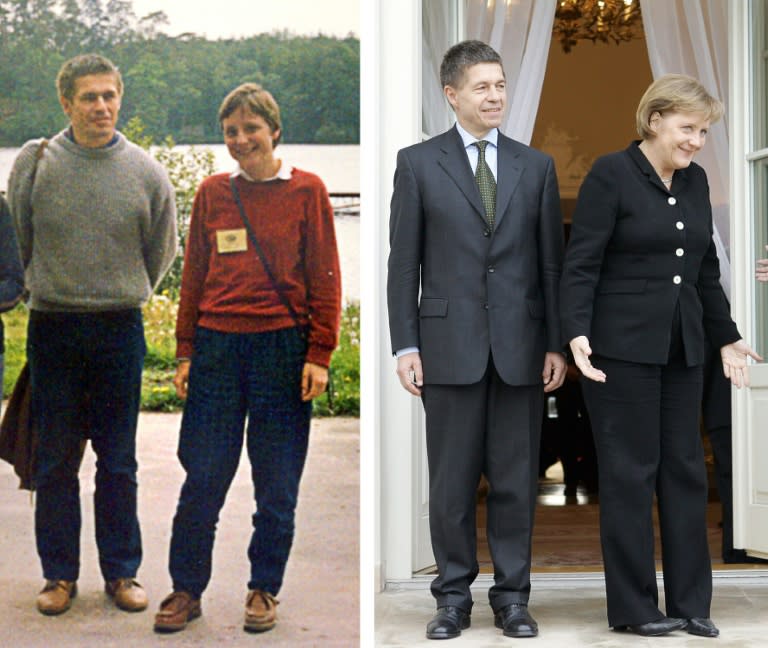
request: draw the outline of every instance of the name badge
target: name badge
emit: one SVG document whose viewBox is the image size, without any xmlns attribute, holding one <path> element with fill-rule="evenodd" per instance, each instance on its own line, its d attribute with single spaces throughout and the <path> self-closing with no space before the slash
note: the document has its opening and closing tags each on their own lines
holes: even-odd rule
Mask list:
<svg viewBox="0 0 768 648">
<path fill-rule="evenodd" d="M 247 242 L 247 235 L 246 231 L 243 227 L 242 229 L 220 230 L 216 231 L 217 249 L 218 253 L 222 254 L 247 251 L 248 247 Z"/>
</svg>

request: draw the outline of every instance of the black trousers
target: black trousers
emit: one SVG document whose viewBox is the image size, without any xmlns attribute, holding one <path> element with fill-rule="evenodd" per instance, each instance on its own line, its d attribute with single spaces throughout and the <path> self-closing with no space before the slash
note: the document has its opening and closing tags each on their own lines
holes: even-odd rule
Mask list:
<svg viewBox="0 0 768 648">
<path fill-rule="evenodd" d="M 489 364 L 482 381 L 471 385 L 426 385 L 423 390 L 423 402 L 426 414 L 426 434 L 430 484 L 430 532 L 438 573 L 430 588 L 438 606 L 453 605 L 470 612 L 472 607 L 471 585 L 478 573 L 476 527 L 476 493 L 481 474 L 485 474 L 489 485 L 487 504 L 487 536 L 494 568 L 494 584 L 488 594 L 494 612 L 511 603 L 527 603 L 530 590 L 531 537 L 538 481 L 538 459 L 543 407 L 543 386 L 511 386 L 504 383 L 497 374 L 493 361 L 489 358 Z"/>
<path fill-rule="evenodd" d="M 608 621 L 610 626 L 647 623 L 663 616 L 658 606 L 652 513 L 654 492 L 657 499 L 662 549 L 666 615 L 672 617 L 709 617 L 712 589 L 712 577 L 706 526 L 707 478 L 699 427 L 702 386 L 702 367 L 686 367 L 678 361 L 664 366 L 637 364 L 593 356 L 592 363 L 607 373 L 605 384 L 582 379 L 585 400 L 590 414 L 598 459 L 600 490 L 600 528 L 606 583 Z"/>
</svg>

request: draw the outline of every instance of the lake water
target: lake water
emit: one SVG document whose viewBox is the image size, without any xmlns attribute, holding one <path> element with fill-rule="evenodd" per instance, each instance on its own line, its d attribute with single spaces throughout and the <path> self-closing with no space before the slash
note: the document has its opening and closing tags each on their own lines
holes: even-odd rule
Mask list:
<svg viewBox="0 0 768 648">
<path fill-rule="evenodd" d="M 277 157 L 298 168 L 315 173 L 322 179 L 331 193 L 359 193 L 360 188 L 359 165 L 359 145 L 322 145 L 280 144 L 275 151 Z M 359 218 L 355 216 L 340 215 L 335 219 L 342 274 L 343 294 L 344 300 L 360 300 L 359 276 Z M 0 191 L 5 191 L 12 164 L 18 152 L 19 148 L 0 148 Z M 228 171 L 234 169 L 234 162 L 223 145 L 196 145 L 196 148 L 209 148 L 214 152 L 217 171 Z"/>
</svg>

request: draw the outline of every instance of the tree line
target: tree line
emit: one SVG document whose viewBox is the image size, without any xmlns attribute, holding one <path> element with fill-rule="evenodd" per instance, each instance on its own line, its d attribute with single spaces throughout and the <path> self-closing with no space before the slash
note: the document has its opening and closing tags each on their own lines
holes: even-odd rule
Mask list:
<svg viewBox="0 0 768 648">
<path fill-rule="evenodd" d="M 139 116 L 148 134 L 160 140 L 169 135 L 179 143 L 216 143 L 222 141 L 216 114 L 221 100 L 232 88 L 247 81 L 260 83 L 272 93 L 281 107 L 284 143 L 359 143 L 359 39 L 355 37 L 300 36 L 287 32 L 264 33 L 245 38 L 209 40 L 191 32 L 172 37 L 163 32 L 168 20 L 162 10 L 137 18 L 130 0 L 0 0 L 0 146 L 17 146 L 30 138 L 53 135 L 66 125 L 53 82 L 62 62 L 80 53 L 93 52 L 108 56 L 120 69 L 125 85 L 120 123 Z"/>
</svg>

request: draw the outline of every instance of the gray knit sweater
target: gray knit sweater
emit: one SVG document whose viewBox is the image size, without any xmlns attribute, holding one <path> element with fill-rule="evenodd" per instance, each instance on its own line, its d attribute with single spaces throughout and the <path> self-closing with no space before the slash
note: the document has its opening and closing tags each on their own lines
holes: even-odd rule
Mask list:
<svg viewBox="0 0 768 648">
<path fill-rule="evenodd" d="M 30 292 L 30 309 L 50 311 L 95 312 L 139 307 L 147 300 L 174 259 L 177 243 L 174 192 L 164 168 L 120 133 L 112 146 L 94 149 L 81 147 L 69 139 L 65 131 L 52 138 L 39 163 L 32 188 L 31 182 L 39 140 L 27 142 L 16 158 L 8 183 L 8 195 L 25 269 L 25 283 Z"/>
</svg>

